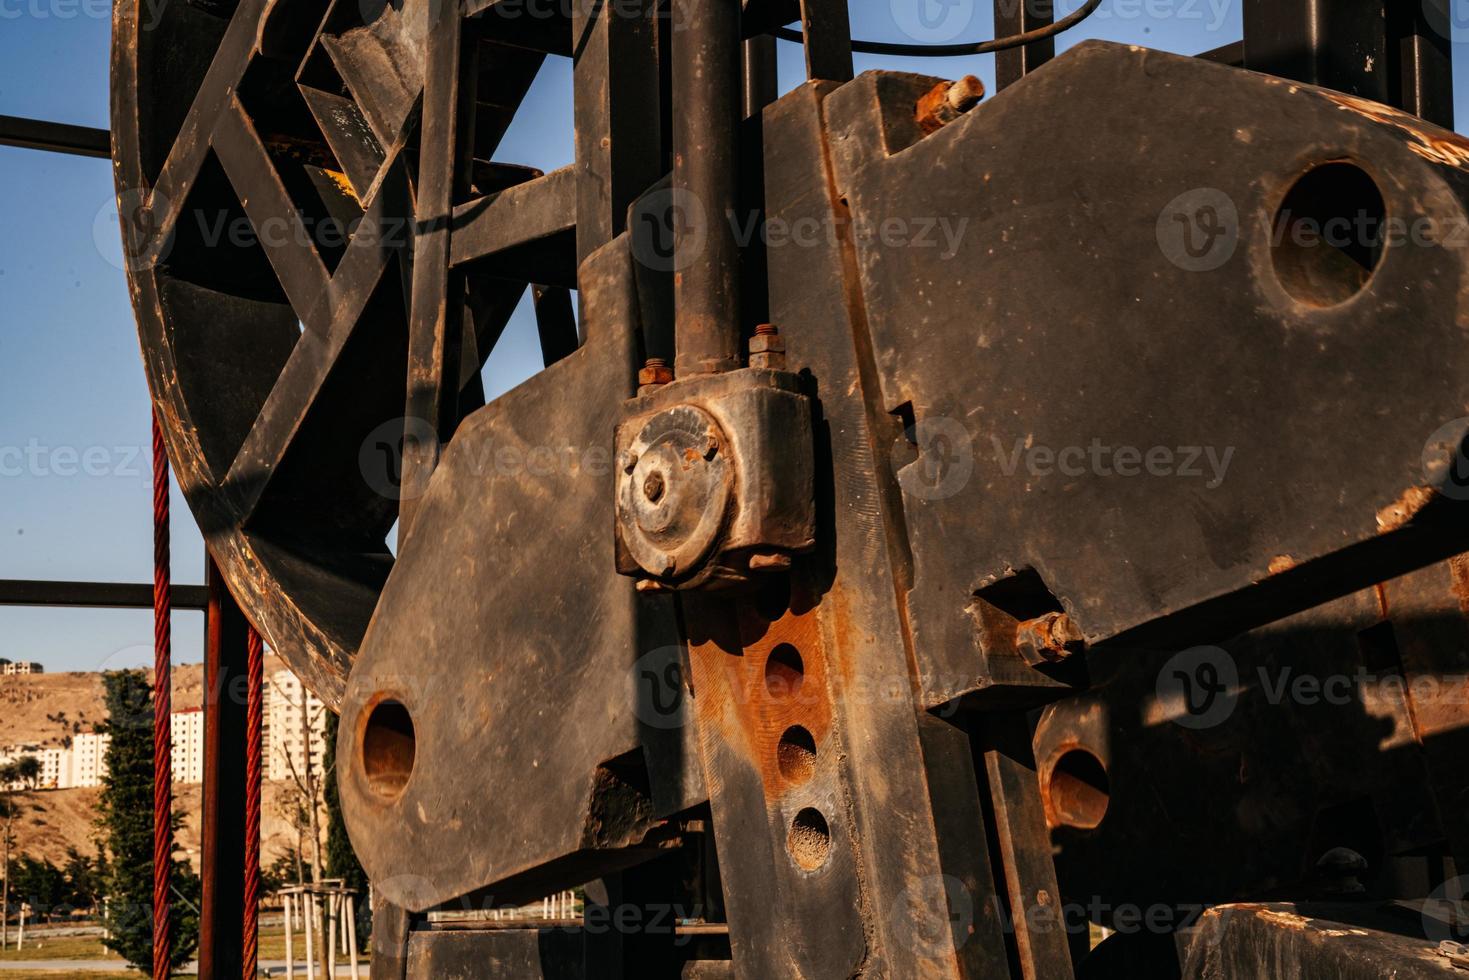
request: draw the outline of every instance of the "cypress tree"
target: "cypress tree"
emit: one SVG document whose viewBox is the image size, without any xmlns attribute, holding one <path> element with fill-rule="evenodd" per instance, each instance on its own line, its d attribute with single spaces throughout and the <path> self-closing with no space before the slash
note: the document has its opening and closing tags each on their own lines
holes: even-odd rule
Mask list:
<svg viewBox="0 0 1469 980">
<path fill-rule="evenodd" d="M 152 970 L 153 781 L 152 692 L 143 670 L 107 672 L 103 677 L 108 720 L 101 729 L 111 735 L 102 785 L 98 824 L 107 859 L 103 885 L 107 900 L 105 945 L 147 974 Z M 171 862 L 172 969 L 179 970 L 193 958 L 198 942 L 200 881 L 185 861 L 175 857 Z M 176 832 L 181 824 L 181 814 L 171 815 Z"/>
</svg>

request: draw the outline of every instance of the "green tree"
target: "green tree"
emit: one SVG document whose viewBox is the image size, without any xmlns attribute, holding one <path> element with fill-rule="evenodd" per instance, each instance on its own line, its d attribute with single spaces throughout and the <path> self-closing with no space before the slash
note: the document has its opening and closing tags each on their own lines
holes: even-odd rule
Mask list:
<svg viewBox="0 0 1469 980">
<path fill-rule="evenodd" d="M 356 891 L 356 913 L 359 942 L 365 942 L 371 931 L 371 910 L 368 906 L 368 878 L 352 846 L 342 814 L 340 796 L 335 767 L 339 718 L 334 712 L 329 712 L 325 723 L 324 767 L 326 771 L 324 782 L 324 799 L 327 816 L 326 868 L 328 877 L 344 879 L 346 886 Z"/>
<path fill-rule="evenodd" d="M 72 909 L 69 903 L 69 891 L 64 871 L 48 860 L 20 856 L 13 871 L 14 876 L 13 895 L 19 902 L 28 903 L 32 908 L 34 915 L 47 917 L 48 921 L 56 915 L 68 915 Z"/>
<path fill-rule="evenodd" d="M 153 791 L 152 692 L 142 670 L 104 673 L 105 699 L 109 717 L 102 729 L 111 735 L 99 808 L 99 828 L 108 860 L 104 883 L 107 902 L 105 945 L 146 973 L 152 970 Z M 200 881 L 185 862 L 174 857 L 171 862 L 172 969 L 176 971 L 193 957 L 198 941 Z M 171 816 L 177 830 L 182 815 L 175 813 Z"/>
<path fill-rule="evenodd" d="M 11 881 L 11 850 L 14 843 L 14 822 L 19 814 L 19 807 L 14 798 L 22 784 L 19 768 L 15 761 L 0 765 L 0 849 L 3 853 L 3 880 L 0 884 L 0 949 L 3 949 L 8 938 L 8 925 L 10 905 L 9 896 Z"/>
<path fill-rule="evenodd" d="M 26 755 L 16 760 L 15 764 L 18 780 L 26 785 L 32 790 L 37 789 L 42 770 L 41 762 L 34 756 Z"/>
<path fill-rule="evenodd" d="M 77 909 L 95 909 L 99 903 L 104 890 L 102 878 L 104 872 L 100 856 L 93 858 L 83 853 L 74 846 L 68 846 L 65 861 L 62 868 L 66 879 L 69 903 Z"/>
<path fill-rule="evenodd" d="M 299 855 L 291 848 L 279 854 L 271 864 L 261 869 L 261 895 L 272 895 L 297 882 L 297 871 L 300 866 Z"/>
</svg>

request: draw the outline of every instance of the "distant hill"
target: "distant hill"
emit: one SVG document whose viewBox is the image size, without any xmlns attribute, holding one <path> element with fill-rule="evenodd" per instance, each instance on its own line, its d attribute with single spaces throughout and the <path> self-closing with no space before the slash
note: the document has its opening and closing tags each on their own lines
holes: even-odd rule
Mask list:
<svg viewBox="0 0 1469 980">
<path fill-rule="evenodd" d="M 92 729 L 105 719 L 102 674 L 94 672 L 62 673 L 0 677 L 0 747 L 19 744 L 60 745 L 67 736 Z M 172 705 L 175 711 L 202 707 L 202 664 L 176 665 L 172 672 Z M 265 666 L 266 676 L 285 665 L 275 656 L 267 656 Z"/>
<path fill-rule="evenodd" d="M 68 736 L 92 729 L 106 719 L 101 673 L 62 673 L 0 677 L 0 747 L 21 744 L 60 746 Z M 69 845 L 89 854 L 95 851 L 93 839 L 98 787 L 21 793 L 17 797 L 22 816 L 15 823 L 16 841 L 14 854 L 60 861 Z M 295 833 L 286 818 L 288 785 L 266 782 L 263 789 L 262 820 L 262 858 L 265 865 L 296 843 Z M 185 825 L 178 842 L 197 869 L 200 827 L 200 785 L 175 785 L 175 809 L 185 814 Z M 177 711 L 202 707 L 203 686 L 202 664 L 175 666 L 172 673 L 172 707 Z M 286 665 L 275 656 L 266 656 L 265 676 Z"/>
</svg>

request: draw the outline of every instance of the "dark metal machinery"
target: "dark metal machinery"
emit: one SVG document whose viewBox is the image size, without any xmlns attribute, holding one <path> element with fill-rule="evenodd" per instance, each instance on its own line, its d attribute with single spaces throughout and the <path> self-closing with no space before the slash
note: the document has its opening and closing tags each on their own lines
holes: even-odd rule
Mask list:
<svg viewBox="0 0 1469 980">
<path fill-rule="evenodd" d="M 1468 869 L 1469 568 L 1462 443 L 1469 429 L 1468 143 L 1452 131 L 1447 9 L 1438 3 L 1250 1 L 1243 43 L 1193 58 L 1091 42 L 1053 58 L 1050 3 L 997 5 L 1001 35 L 1040 31 L 1000 54 L 1000 93 L 976 107 L 974 85 L 894 72 L 853 73 L 851 32 L 840 0 L 644 0 L 543 5 L 497 0 L 239 0 L 238 4 L 118 5 L 114 36 L 114 157 L 145 363 L 179 480 L 226 579 L 270 644 L 343 716 L 337 761 L 345 816 L 375 893 L 374 977 L 1197 977 L 1442 975 L 1466 965 L 1459 871 Z M 549 174 L 498 160 L 501 141 L 546 58 L 573 59 L 576 164 Z M 546 369 L 487 405 L 478 372 L 525 291 L 533 293 Z M 514 929 L 472 914 L 586 884 L 584 921 Z M 777 99 L 771 45 L 799 19 L 810 80 Z"/>
</svg>

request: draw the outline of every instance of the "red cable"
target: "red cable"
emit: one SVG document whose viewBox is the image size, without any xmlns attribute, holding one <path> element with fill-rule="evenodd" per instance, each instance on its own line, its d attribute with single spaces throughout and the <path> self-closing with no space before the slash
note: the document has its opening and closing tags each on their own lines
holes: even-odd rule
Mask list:
<svg viewBox="0 0 1469 980">
<path fill-rule="evenodd" d="M 170 918 L 170 876 L 173 841 L 171 823 L 171 613 L 169 523 L 169 466 L 160 425 L 155 412 L 152 421 L 154 548 L 154 635 L 155 657 L 154 684 L 154 837 L 153 875 L 153 980 L 166 980 L 170 975 L 171 945 Z"/>
<path fill-rule="evenodd" d="M 245 806 L 243 980 L 255 980 L 258 966 L 258 918 L 260 875 L 260 834 L 262 759 L 263 673 L 263 642 L 253 626 L 248 632 L 247 663 L 246 794 Z"/>
</svg>

